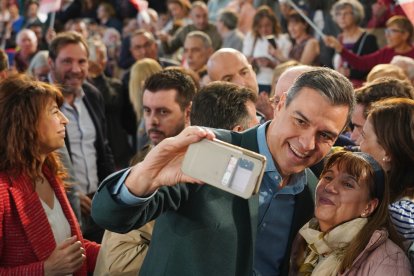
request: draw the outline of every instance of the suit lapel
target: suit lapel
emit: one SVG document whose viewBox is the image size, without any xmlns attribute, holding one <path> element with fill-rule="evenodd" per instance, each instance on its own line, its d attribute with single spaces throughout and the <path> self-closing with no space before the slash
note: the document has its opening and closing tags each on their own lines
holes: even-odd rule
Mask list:
<svg viewBox="0 0 414 276">
<path fill-rule="evenodd" d="M 10 178 L 11 182 L 9 189 L 11 195 L 14 200 L 15 206 L 23 229 L 27 236 L 27 238 L 35 254 L 39 260 L 44 260 L 49 256 L 56 246 L 55 240 L 45 213 L 37 194 L 32 188 L 31 190 L 32 182 L 28 177 L 22 175 L 15 178 Z"/>
<path fill-rule="evenodd" d="M 250 222 L 253 245 L 253 248 L 255 248 L 255 243 L 257 230 L 258 220 L 259 195 L 257 194 L 252 196 L 252 197 L 248 199 L 248 203 L 250 215 Z M 258 153 L 259 151 L 257 139 L 257 126 L 242 133 L 241 137 L 240 146 Z"/>
</svg>

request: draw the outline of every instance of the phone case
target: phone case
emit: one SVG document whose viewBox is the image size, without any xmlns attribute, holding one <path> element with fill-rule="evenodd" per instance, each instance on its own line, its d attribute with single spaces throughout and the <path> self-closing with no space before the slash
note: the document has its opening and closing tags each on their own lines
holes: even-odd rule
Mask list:
<svg viewBox="0 0 414 276">
<path fill-rule="evenodd" d="M 265 156 L 237 146 L 215 139 L 213 141 L 205 139 L 190 145 L 185 155 L 181 170 L 187 175 L 200 180 L 210 185 L 244 198 L 248 198 L 257 193 L 259 189 L 266 165 L 266 160 Z"/>
</svg>

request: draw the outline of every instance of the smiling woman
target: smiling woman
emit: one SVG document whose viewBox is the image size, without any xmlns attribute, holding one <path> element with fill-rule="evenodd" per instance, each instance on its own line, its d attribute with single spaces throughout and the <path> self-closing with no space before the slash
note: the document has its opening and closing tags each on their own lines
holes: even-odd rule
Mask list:
<svg viewBox="0 0 414 276">
<path fill-rule="evenodd" d="M 340 151 L 333 154 L 327 160 L 320 180 L 316 189 L 315 217 L 300 230 L 293 246 L 291 262 L 292 266 L 291 275 L 411 275 L 411 267 L 407 257 L 401 247 L 401 239 L 397 234 L 390 221 L 388 212 L 389 196 L 388 186 L 381 166 L 369 155 L 365 153 L 356 153 Z"/>
<path fill-rule="evenodd" d="M 61 274 L 86 275 L 94 269 L 96 259 L 100 246 L 96 244 L 83 239 L 78 223 L 66 197 L 61 177 L 65 174 L 54 151 L 64 145 L 65 127 L 68 122 L 67 118 L 60 112 L 59 107 L 63 102 L 63 97 L 60 91 L 55 87 L 45 83 L 34 81 L 25 75 L 16 75 L 8 78 L 0 83 L 0 164 L 0 221 L 1 225 L 0 238 L 0 275 L 54 275 Z"/>
</svg>

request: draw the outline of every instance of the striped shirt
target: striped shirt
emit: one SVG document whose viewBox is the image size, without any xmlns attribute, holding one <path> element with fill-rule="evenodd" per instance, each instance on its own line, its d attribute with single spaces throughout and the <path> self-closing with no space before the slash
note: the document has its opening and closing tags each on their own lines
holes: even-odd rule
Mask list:
<svg viewBox="0 0 414 276">
<path fill-rule="evenodd" d="M 414 241 L 414 202 L 408 199 L 402 199 L 391 204 L 390 204 L 389 208 L 391 219 L 395 226 L 397 231 L 406 239 L 412 242 Z"/>
</svg>

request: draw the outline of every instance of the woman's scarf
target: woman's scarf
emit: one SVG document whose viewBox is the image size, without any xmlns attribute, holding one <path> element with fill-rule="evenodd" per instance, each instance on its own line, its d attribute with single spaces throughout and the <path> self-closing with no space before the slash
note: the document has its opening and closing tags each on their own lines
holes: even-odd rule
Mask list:
<svg viewBox="0 0 414 276">
<path fill-rule="evenodd" d="M 339 225 L 330 231 L 326 233 L 316 230 L 318 223 L 314 218 L 299 230 L 300 235 L 304 238 L 308 245 L 309 252 L 306 257 L 304 262 L 299 269 L 299 274 L 304 276 L 311 275 L 337 275 L 339 268 L 344 256 L 345 249 L 366 224 L 369 220 L 366 218 L 358 218 Z"/>
</svg>

